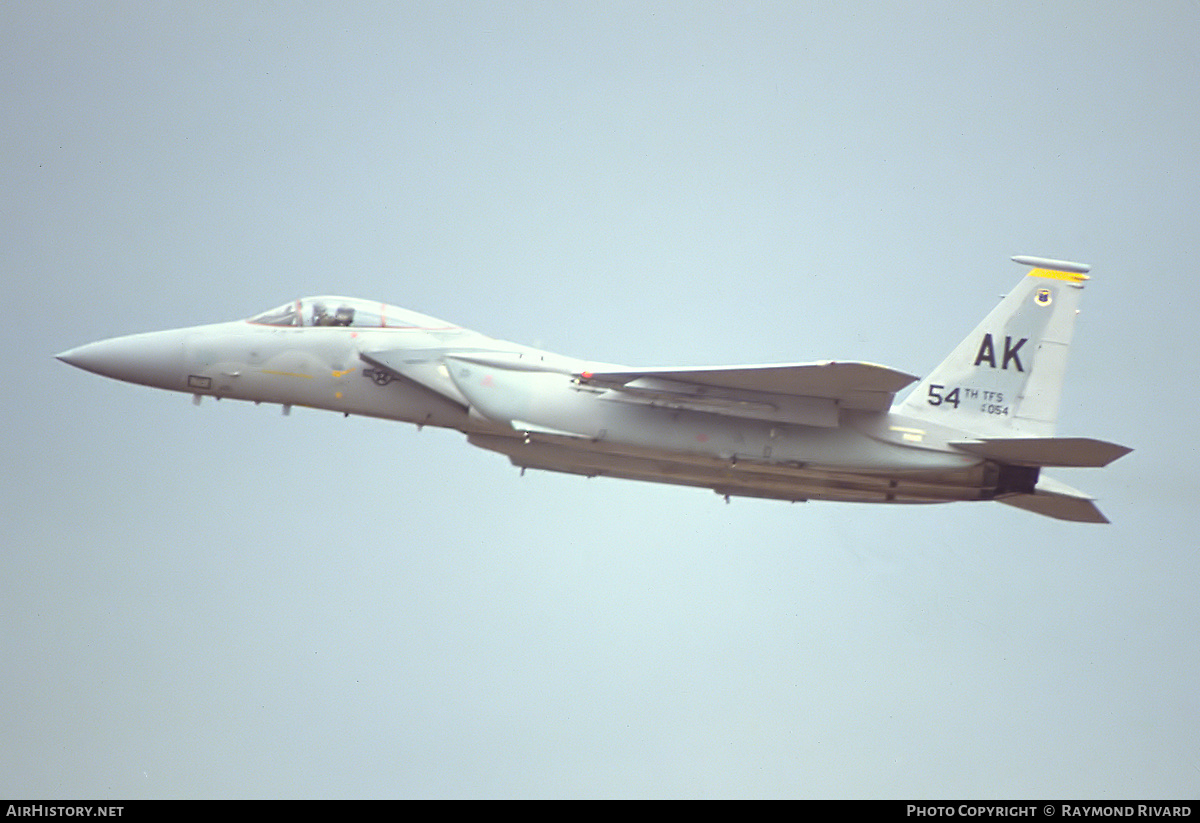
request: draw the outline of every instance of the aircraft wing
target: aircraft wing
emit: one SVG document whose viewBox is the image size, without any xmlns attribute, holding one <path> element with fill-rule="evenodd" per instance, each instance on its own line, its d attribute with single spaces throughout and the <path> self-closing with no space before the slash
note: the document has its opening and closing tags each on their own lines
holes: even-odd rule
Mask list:
<svg viewBox="0 0 1200 823">
<path fill-rule="evenodd" d="M 915 376 L 872 363 L 825 361 L 813 363 L 684 368 L 655 368 L 621 371 L 585 371 L 575 375 L 578 384 L 607 390 L 607 399 L 818 426 L 836 426 L 838 409 L 885 411 L 891 407 L 895 393 L 916 380 Z"/>
</svg>

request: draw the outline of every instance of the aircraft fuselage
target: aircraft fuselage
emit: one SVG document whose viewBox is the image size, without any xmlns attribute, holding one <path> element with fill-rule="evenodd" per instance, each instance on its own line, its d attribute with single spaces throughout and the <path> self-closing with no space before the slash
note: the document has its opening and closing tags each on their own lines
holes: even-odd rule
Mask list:
<svg viewBox="0 0 1200 823">
<path fill-rule="evenodd" d="M 125 336 L 78 347 L 58 356 L 70 364 L 108 377 L 203 397 L 307 407 L 459 430 L 475 445 L 504 454 L 518 467 L 698 486 L 729 496 L 881 502 L 939 502 L 992 499 L 1061 519 L 1106 522 L 1087 495 L 1038 475 L 1042 466 L 1103 466 L 1129 449 L 1085 438 L 1052 438 L 1065 357 L 1086 265 L 1019 257 L 1037 268 L 900 404 L 893 395 L 916 377 L 875 364 L 845 361 L 740 366 L 633 369 L 572 358 L 494 338 L 394 306 L 351 298 L 319 297 L 293 301 L 248 320 Z"/>
<path fill-rule="evenodd" d="M 114 338 L 60 354 L 62 360 L 109 377 L 191 395 L 314 408 L 460 430 L 476 445 L 507 454 L 516 465 L 589 475 L 607 475 L 705 486 L 726 493 L 800 500 L 809 498 L 918 500 L 975 499 L 982 493 L 982 459 L 940 447 L 929 425 L 885 413 L 842 411 L 836 426 L 805 426 L 607 399 L 605 391 L 582 384 L 574 375 L 598 367 L 594 364 L 497 340 L 463 329 L 358 329 L 343 327 L 275 327 L 237 321 Z M 368 352 L 401 352 L 409 374 L 421 374 L 422 383 L 372 362 Z M 940 474 L 950 474 L 955 486 L 941 489 Z M 469 361 L 445 355 L 468 352 Z M 959 488 L 975 474 L 979 483 Z M 869 473 L 853 483 L 850 474 Z M 921 432 L 921 444 L 911 442 Z"/>
</svg>

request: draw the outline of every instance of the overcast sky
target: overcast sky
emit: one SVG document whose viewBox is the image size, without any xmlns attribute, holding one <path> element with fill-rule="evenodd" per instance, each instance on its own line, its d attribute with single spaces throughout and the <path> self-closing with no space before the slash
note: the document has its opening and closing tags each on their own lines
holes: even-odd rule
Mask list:
<svg viewBox="0 0 1200 823">
<path fill-rule="evenodd" d="M 4 530 L 0 564 L 0 795 L 49 797 L 769 797 L 1196 798 L 1200 792 L 1200 523 L 1196 466 L 1200 13 L 1197 2 L 607 3 L 7 3 L 0 5 L 1 260 L 7 287 Z M 108 336 L 246 317 L 303 294 L 340 293 L 388 301 L 498 336 L 594 360 L 656 366 L 862 358 L 921 375 L 936 365 L 1022 275 L 1014 253 L 1091 262 L 1058 433 L 1112 440 L 1137 450 L 1106 469 L 1053 474 L 1096 495 L 1112 526 L 1061 523 L 997 504 L 896 507 L 722 499 L 703 490 L 518 471 L 457 434 L 308 410 L 205 401 L 102 379 L 53 360 L 53 353 Z"/>
</svg>

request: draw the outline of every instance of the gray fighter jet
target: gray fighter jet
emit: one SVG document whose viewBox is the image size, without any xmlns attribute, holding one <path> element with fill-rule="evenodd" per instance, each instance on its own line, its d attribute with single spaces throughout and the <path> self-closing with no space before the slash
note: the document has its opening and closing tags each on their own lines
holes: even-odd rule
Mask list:
<svg viewBox="0 0 1200 823">
<path fill-rule="evenodd" d="M 843 361 L 691 368 L 635 368 L 580 360 L 496 339 L 390 304 L 332 296 L 298 299 L 246 320 L 120 337 L 73 348 L 56 356 L 69 364 L 107 377 L 195 395 L 282 404 L 285 414 L 295 405 L 457 429 L 474 445 L 504 454 L 519 468 L 698 486 L 725 496 L 900 503 L 994 500 L 1054 518 L 1086 522 L 1108 522 L 1089 496 L 1041 474 L 1042 467 L 1103 467 L 1131 449 L 1095 439 L 1053 436 L 1062 381 L 1087 265 L 1018 256 L 1013 260 L 1032 268 L 1019 284 L 933 372 L 898 404 L 894 395 L 918 378 L 881 365 Z"/>
</svg>

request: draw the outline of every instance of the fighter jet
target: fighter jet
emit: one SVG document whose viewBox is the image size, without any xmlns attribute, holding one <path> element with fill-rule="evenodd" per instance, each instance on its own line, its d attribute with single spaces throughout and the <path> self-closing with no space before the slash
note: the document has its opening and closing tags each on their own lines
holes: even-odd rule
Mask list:
<svg viewBox="0 0 1200 823">
<path fill-rule="evenodd" d="M 733 366 L 639 368 L 581 360 L 501 340 L 389 304 L 336 296 L 301 298 L 244 320 L 112 338 L 62 352 L 57 359 L 102 376 L 193 395 L 281 404 L 286 414 L 296 405 L 459 430 L 475 446 L 501 453 L 518 467 L 710 488 L 721 496 L 887 503 L 936 503 L 990 499 L 1056 519 L 1108 523 L 1090 496 L 1041 474 L 1044 467 L 1103 467 L 1131 449 L 1091 438 L 1053 436 L 1067 354 L 1088 265 L 1044 258 L 1014 257 L 1029 273 L 953 351 L 899 403 L 895 394 L 919 379 L 913 375 L 868 362 L 838 361 Z"/>
</svg>

